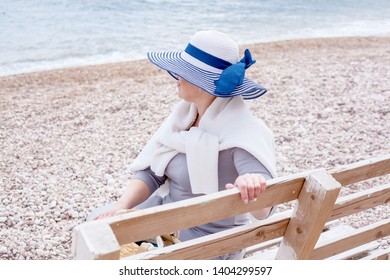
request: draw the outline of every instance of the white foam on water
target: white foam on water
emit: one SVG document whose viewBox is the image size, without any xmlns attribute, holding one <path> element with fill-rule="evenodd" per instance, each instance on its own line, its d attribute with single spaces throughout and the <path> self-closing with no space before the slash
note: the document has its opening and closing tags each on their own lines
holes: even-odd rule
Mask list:
<svg viewBox="0 0 390 280">
<path fill-rule="evenodd" d="M 1 0 L 0 5 L 0 76 L 58 68 L 127 61 L 145 58 L 148 51 L 175 49 L 183 49 L 194 32 L 203 29 L 216 29 L 227 33 L 240 44 L 305 38 L 351 36 L 390 35 L 390 1 L 384 0 L 371 1 L 335 0 L 324 1 L 306 0 L 294 1 L 287 5 L 281 0 L 262 1 L 252 0 L 243 1 L 237 0 L 224 1 L 216 0 L 194 2 L 189 0 L 124 1 L 110 0 L 80 1 L 64 0 Z"/>
</svg>

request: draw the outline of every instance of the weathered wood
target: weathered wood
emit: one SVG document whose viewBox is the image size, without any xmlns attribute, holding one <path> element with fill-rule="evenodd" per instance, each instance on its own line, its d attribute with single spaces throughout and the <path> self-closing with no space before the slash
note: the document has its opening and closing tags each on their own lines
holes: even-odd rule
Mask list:
<svg viewBox="0 0 390 280">
<path fill-rule="evenodd" d="M 256 203 L 246 205 L 242 203 L 237 189 L 229 190 L 209 195 L 183 201 L 168 205 L 161 206 L 105 219 L 98 222 L 86 223 L 75 228 L 72 247 L 79 258 L 118 258 L 118 245 L 148 238 L 165 233 L 182 229 L 262 208 L 283 203 L 297 199 L 301 191 L 304 179 L 314 171 L 308 171 L 267 181 L 267 189 Z M 341 181 L 342 185 L 350 184 L 355 182 L 390 173 L 390 154 L 357 163 L 335 168 L 329 171 L 334 177 Z M 378 187 L 374 190 L 360 192 L 354 196 L 349 196 L 339 199 L 334 207 L 330 220 L 332 220 L 385 203 L 389 201 L 389 188 L 387 184 L 385 187 Z M 231 242 L 237 244 L 243 240 L 240 234 L 231 232 L 226 238 Z M 100 237 L 96 237 L 96 232 L 104 232 L 109 238 L 105 241 Z M 206 241 L 223 247 L 225 243 L 222 239 L 214 243 L 211 239 Z M 188 249 L 178 248 L 182 251 L 172 253 L 179 255 L 184 253 Z M 100 222 L 109 226 L 111 231 L 101 226 Z M 278 232 L 286 231 L 286 227 L 279 227 Z M 202 249 L 201 243 L 191 245 Z M 243 232 L 243 236 L 250 234 Z M 250 245 L 256 243 L 246 242 Z M 253 231 L 260 230 L 254 228 Z M 113 234 L 116 238 L 115 242 Z"/>
<path fill-rule="evenodd" d="M 350 233 L 346 236 L 338 237 L 318 245 L 309 259 L 322 259 L 331 257 L 344 251 L 349 250 L 360 245 L 373 241 L 386 236 L 390 235 L 390 218 L 357 230 L 355 233 Z"/>
<path fill-rule="evenodd" d="M 332 221 L 327 223 L 327 228 L 321 235 L 317 243 L 315 248 L 317 248 L 319 244 L 324 244 L 331 240 L 334 240 L 334 238 L 342 236 L 346 236 L 355 232 L 357 230 L 351 226 L 339 223 L 339 221 L 335 222 Z M 378 246 L 378 242 L 370 242 L 365 244 L 358 247 L 352 248 L 354 249 L 344 251 L 340 254 L 335 255 L 326 259 L 344 260 L 356 258 L 360 256 L 363 256 L 366 252 L 374 249 Z"/>
<path fill-rule="evenodd" d="M 246 252 L 244 258 L 251 256 L 252 254 L 256 254 L 257 252 L 267 250 L 272 247 L 279 246 L 280 243 L 282 239 L 282 237 L 280 237 L 254 245 L 247 248 L 246 247 Z"/>
<path fill-rule="evenodd" d="M 139 213 L 134 213 L 107 219 L 115 233 L 120 244 L 124 244 L 158 235 L 163 234 L 162 230 L 170 232 L 214 221 L 223 218 L 287 202 L 297 198 L 305 178 L 310 172 L 304 172 L 291 176 L 287 176 L 276 179 L 269 180 L 267 190 L 257 202 L 246 205 L 241 202 L 238 190 L 234 189 L 175 203 L 175 205 L 166 205 L 140 211 Z M 371 160 L 349 165 L 344 168 L 340 167 L 330 171 L 335 178 L 340 178 L 345 182 L 344 177 L 355 176 L 357 172 L 352 168 L 358 168 L 359 172 L 359 178 L 367 179 L 390 172 L 388 165 L 390 166 L 390 155 Z M 163 230 L 158 224 L 164 224 Z M 132 226 L 136 223 L 137 227 Z"/>
<path fill-rule="evenodd" d="M 297 205 L 294 210 L 283 239 L 281 243 L 275 259 L 307 259 L 311 256 L 313 249 L 319 238 L 326 222 L 330 216 L 335 202 L 339 193 L 341 186 L 336 180 L 325 171 L 319 171 L 312 174 L 307 178 L 299 196 Z"/>
<path fill-rule="evenodd" d="M 211 258 L 235 250 L 243 248 L 252 244 L 256 244 L 256 247 L 247 251 L 247 255 L 255 252 L 280 243 L 281 239 L 283 232 L 285 232 L 289 218 L 292 214 L 292 209 L 281 213 L 275 214 L 274 216 L 258 224 L 253 224 L 241 229 L 226 230 L 222 233 L 228 241 L 226 245 L 223 240 L 219 240 L 214 236 L 201 239 L 197 239 L 197 242 L 191 243 L 183 243 L 177 246 L 166 249 L 153 251 L 153 255 L 149 255 L 149 257 L 138 256 L 132 258 L 147 258 L 162 259 L 176 259 L 180 255 L 183 259 L 192 258 L 197 258 L 200 251 L 192 251 L 203 247 L 202 242 L 209 242 L 203 249 L 210 252 L 205 254 L 205 258 Z M 389 190 L 388 192 L 389 185 L 377 187 L 343 197 L 337 199 L 336 203 L 329 220 L 334 220 L 345 216 L 345 212 L 349 214 L 353 214 L 382 204 L 388 200 Z M 261 229 L 267 237 L 262 240 L 254 238 L 251 242 L 247 233 Z M 208 245 L 214 243 L 219 249 L 223 248 L 226 250 L 218 251 Z M 238 246 L 232 247 L 228 244 L 241 244 L 241 242 L 245 242 L 245 246 Z M 164 254 L 163 257 L 156 256 L 159 254 Z M 272 235 L 276 239 L 269 239 Z M 266 226 L 270 224 L 274 224 L 271 226 Z M 241 233 L 246 236 L 240 236 Z M 274 230 L 278 227 L 278 231 Z M 262 224 L 264 227 L 260 228 Z"/>
<path fill-rule="evenodd" d="M 319 239 L 318 243 L 323 243 L 329 240 L 332 240 L 336 236 L 347 235 L 355 231 L 355 229 L 349 226 L 340 224 L 334 225 L 330 225 L 327 223 L 326 227 L 331 226 L 327 230 L 323 231 Z M 351 250 L 345 251 L 340 254 L 333 256 L 332 259 L 349 259 L 352 257 L 356 257 L 356 255 L 362 255 L 362 253 L 375 248 L 378 246 L 378 242 L 372 242 L 356 248 Z M 275 259 L 278 248 L 265 249 L 260 252 L 255 253 L 251 256 L 250 256 L 245 259 L 254 260 L 267 260 Z"/>
<path fill-rule="evenodd" d="M 354 214 L 374 207 L 376 206 L 385 204 L 390 202 L 390 183 L 385 185 L 375 187 L 352 194 L 344 197 L 338 198 L 334 208 L 331 215 L 330 220 L 340 219 L 340 218 Z"/>
<path fill-rule="evenodd" d="M 107 223 L 96 221 L 97 222 L 86 223 L 81 226 L 77 226 L 73 229 L 72 252 L 76 259 L 119 259 L 120 247 L 113 232 Z"/>
<path fill-rule="evenodd" d="M 168 250 L 166 249 L 161 251 L 157 250 L 153 252 L 154 259 L 176 259 L 180 254 L 183 259 L 200 257 L 191 251 L 197 247 L 202 247 L 202 242 L 215 243 L 216 247 L 224 248 L 223 252 L 218 251 L 221 255 L 230 251 L 240 249 L 239 247 L 244 248 L 245 246 L 232 247 L 228 244 L 239 244 L 244 241 L 246 245 L 250 246 L 251 241 L 248 240 L 248 232 L 259 230 L 261 225 L 273 224 L 273 227 L 270 226 L 261 228 L 261 229 L 266 237 L 275 236 L 273 237 L 282 236 L 283 231 L 285 233 L 287 222 L 293 211 L 289 210 L 282 213 L 277 214 L 267 220 L 267 223 L 262 222 L 258 226 L 255 224 L 241 230 L 225 231 L 223 233 L 226 237 L 228 241 L 226 245 L 221 241 L 216 240 L 214 236 L 208 240 L 208 238 L 202 239 L 198 239 L 194 244 L 183 243 L 179 246 L 173 247 Z M 345 216 L 345 212 L 348 214 L 353 214 L 382 204 L 388 201 L 389 191 L 389 185 L 377 187 L 343 197 L 337 199 L 336 203 L 329 220 L 334 220 Z M 266 238 L 261 241 L 256 238 L 252 240 L 256 247 L 247 251 L 247 255 L 255 252 L 280 243 L 281 237 L 274 239 L 270 239 Z M 211 252 L 206 254 L 207 258 L 215 257 L 219 254 L 214 252 L 214 248 L 207 246 L 203 249 Z M 267 232 L 266 228 L 272 230 L 284 225 L 284 228 L 280 227 L 278 231 L 271 232 Z M 165 254 L 164 257 L 156 257 L 158 253 Z M 246 238 L 239 235 L 241 234 L 246 234 Z M 280 225 L 275 225 L 277 221 Z M 176 252 L 177 249 L 181 252 Z"/>
<path fill-rule="evenodd" d="M 360 259 L 363 260 L 390 260 L 390 249 L 386 250 L 380 249 L 376 250 L 375 250 L 369 253 L 366 257 Z"/>
<path fill-rule="evenodd" d="M 238 250 L 242 249 L 257 243 L 264 242 L 283 236 L 289 220 L 289 217 L 280 214 L 278 218 L 269 218 L 271 220 L 254 222 L 250 224 L 199 238 L 148 252 L 127 258 L 125 259 L 145 259 L 158 260 L 179 259 L 183 260 L 190 259 L 210 259 L 216 257 Z"/>
<path fill-rule="evenodd" d="M 366 243 L 357 247 L 342 252 L 336 255 L 335 255 L 325 259 L 330 260 L 353 260 L 360 259 L 367 255 L 369 251 L 374 250 L 378 247 L 379 243 L 376 241 L 371 241 L 373 242 Z"/>
<path fill-rule="evenodd" d="M 387 154 L 370 159 L 334 168 L 328 171 L 342 186 L 351 184 L 372 178 L 385 175 L 390 173 L 390 154 Z"/>
<path fill-rule="evenodd" d="M 277 246 L 276 248 L 272 248 L 264 250 L 260 252 L 258 252 L 250 256 L 244 258 L 244 260 L 275 260 L 278 249 Z"/>
<path fill-rule="evenodd" d="M 333 208 L 331 216 L 328 221 L 333 221 L 349 215 L 353 214 L 390 202 L 390 184 L 386 184 L 386 185 L 374 187 L 366 190 L 342 197 L 339 197 L 336 201 L 334 208 Z M 268 247 L 273 246 L 281 242 L 281 238 L 277 238 L 268 242 L 261 243 L 253 246 L 247 250 L 247 255 L 253 254 L 258 251 L 266 249 Z M 284 215 L 291 216 L 292 211 L 290 209 L 289 211 L 285 211 Z M 343 229 L 344 233 L 352 232 Z M 326 233 L 322 233 L 320 238 L 328 233 L 324 232 Z M 331 228 L 330 231 L 335 232 L 334 228 Z M 348 256 L 351 256 L 350 252 Z M 340 234 L 341 232 L 337 232 Z"/>
<path fill-rule="evenodd" d="M 260 199 L 253 203 L 248 204 L 244 204 L 241 199 L 238 189 L 233 189 L 220 192 L 165 205 L 155 207 L 112 217 L 104 219 L 112 228 L 120 245 L 153 237 L 167 232 L 171 232 L 218 220 L 224 218 L 283 203 L 296 199 L 304 181 L 302 174 L 293 179 L 284 177 L 268 181 L 268 187 Z"/>
<path fill-rule="evenodd" d="M 365 244 L 353 249 L 345 251 L 337 255 L 336 255 L 326 259 L 331 260 L 340 260 L 363 259 L 383 259 L 385 260 L 389 252 L 376 256 L 377 255 L 371 257 L 368 255 L 364 258 L 360 258 L 365 252 L 367 255 L 369 250 L 375 249 L 378 245 L 378 243 L 374 244 L 376 242 L 371 242 L 366 244 Z M 276 256 L 277 252 L 277 248 L 273 248 L 271 249 L 262 251 L 251 256 L 245 258 L 245 260 L 274 260 Z"/>
</svg>

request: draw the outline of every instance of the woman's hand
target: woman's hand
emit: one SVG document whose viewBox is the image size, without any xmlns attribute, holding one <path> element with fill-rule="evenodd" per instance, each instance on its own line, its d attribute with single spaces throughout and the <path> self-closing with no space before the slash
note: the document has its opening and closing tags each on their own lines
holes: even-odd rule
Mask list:
<svg viewBox="0 0 390 280">
<path fill-rule="evenodd" d="M 226 189 L 238 188 L 240 191 L 241 197 L 245 204 L 256 201 L 257 197 L 266 190 L 266 181 L 264 177 L 262 175 L 258 174 L 248 174 L 250 173 L 243 175 L 240 176 L 236 179 L 234 184 L 229 183 L 225 185 Z"/>
<path fill-rule="evenodd" d="M 97 216 L 93 220 L 103 219 L 107 217 L 114 216 L 118 211 L 123 210 L 130 209 L 146 200 L 150 196 L 150 192 L 148 187 L 144 181 L 137 179 L 133 179 L 135 180 L 131 180 L 128 186 L 125 190 L 123 194 L 115 204 L 113 208 L 104 212 Z"/>
<path fill-rule="evenodd" d="M 97 220 L 109 217 L 114 216 L 118 211 L 127 209 L 128 208 L 124 207 L 121 206 L 117 203 L 116 202 L 113 208 L 106 211 L 100 214 L 94 218 L 93 219 L 93 220 Z"/>
</svg>

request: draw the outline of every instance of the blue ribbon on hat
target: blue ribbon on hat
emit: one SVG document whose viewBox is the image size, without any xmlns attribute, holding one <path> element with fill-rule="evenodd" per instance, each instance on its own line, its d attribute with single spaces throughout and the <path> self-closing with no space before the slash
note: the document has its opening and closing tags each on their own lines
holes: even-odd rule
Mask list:
<svg viewBox="0 0 390 280">
<path fill-rule="evenodd" d="M 216 87 L 215 94 L 228 95 L 233 92 L 235 88 L 243 83 L 245 75 L 245 70 L 247 69 L 257 61 L 253 60 L 249 49 L 246 49 L 244 53 L 244 57 L 238 62 L 236 64 L 232 64 L 229 62 L 214 56 L 190 44 L 189 43 L 185 50 L 185 52 L 196 58 L 201 61 L 213 67 L 218 69 L 223 70 L 218 80 L 214 82 Z"/>
<path fill-rule="evenodd" d="M 230 66 L 223 70 L 219 79 L 214 82 L 216 86 L 215 93 L 220 94 L 229 94 L 234 91 L 235 88 L 243 83 L 245 75 L 245 70 L 247 69 L 257 61 L 253 60 L 249 49 L 246 49 L 243 58 L 237 63 Z"/>
</svg>

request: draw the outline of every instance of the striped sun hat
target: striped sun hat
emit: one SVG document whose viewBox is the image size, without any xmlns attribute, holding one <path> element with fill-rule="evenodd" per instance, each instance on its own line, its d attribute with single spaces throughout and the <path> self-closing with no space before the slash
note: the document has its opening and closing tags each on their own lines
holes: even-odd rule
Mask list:
<svg viewBox="0 0 390 280">
<path fill-rule="evenodd" d="M 152 52 L 147 53 L 150 61 L 159 67 L 167 71 L 175 78 L 181 77 L 189 82 L 213 95 L 220 97 L 230 97 L 242 95 L 244 99 L 253 99 L 259 97 L 268 91 L 265 88 L 249 79 L 245 78 L 245 70 L 255 63 L 248 49 L 245 52 L 245 57 L 239 60 L 239 48 L 238 44 L 225 34 L 217 31 L 198 31 L 191 39 L 189 44 L 183 52 L 174 51 Z"/>
</svg>

